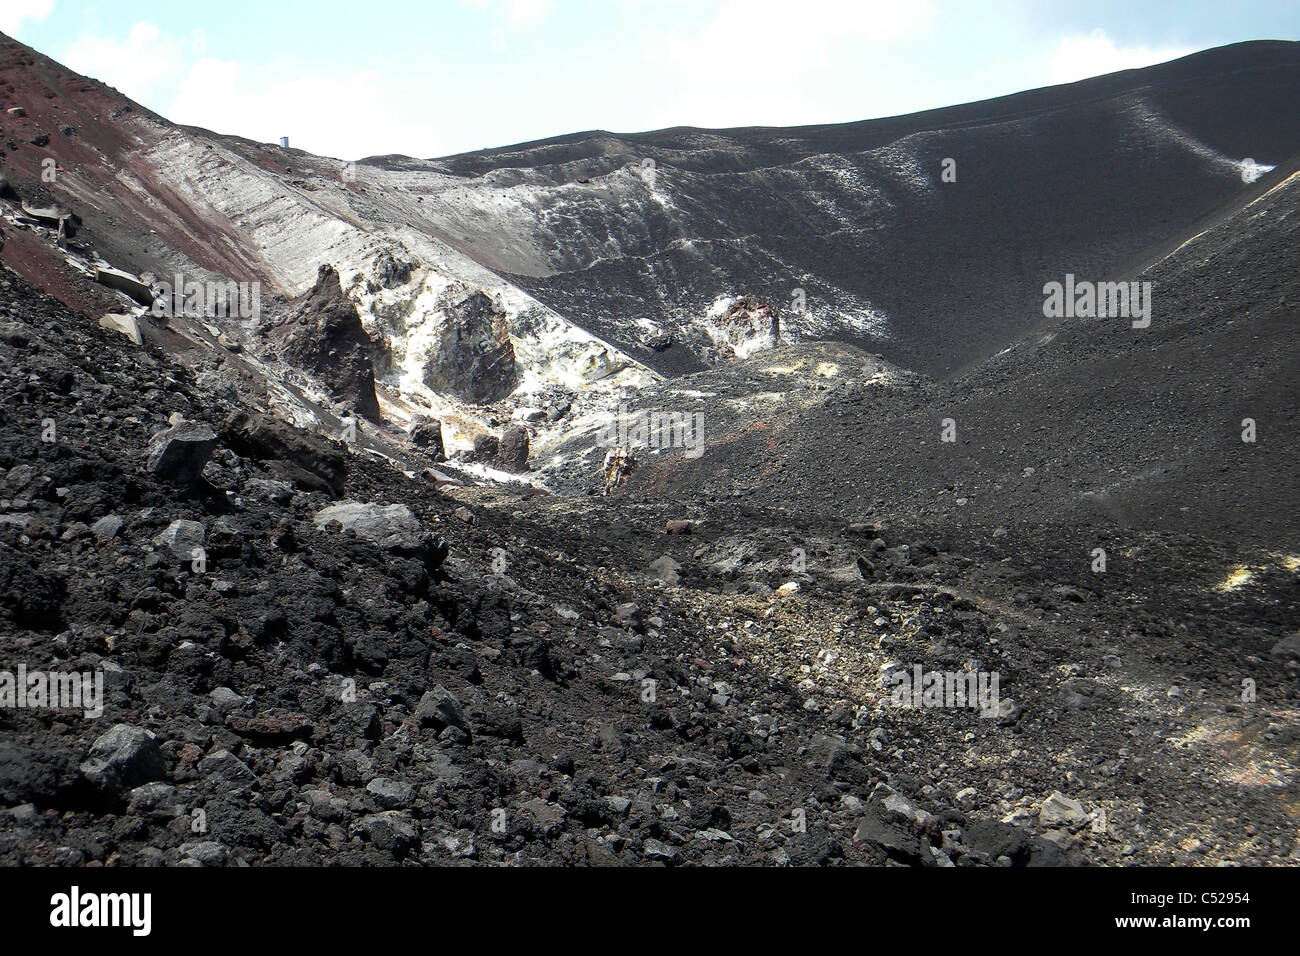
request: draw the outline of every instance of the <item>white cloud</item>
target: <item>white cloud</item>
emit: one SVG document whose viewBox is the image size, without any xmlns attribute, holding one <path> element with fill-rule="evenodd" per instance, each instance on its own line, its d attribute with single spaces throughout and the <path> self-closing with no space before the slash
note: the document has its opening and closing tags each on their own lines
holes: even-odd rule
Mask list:
<svg viewBox="0 0 1300 956">
<path fill-rule="evenodd" d="M 1138 46 L 1120 47 L 1099 27 L 1087 35 L 1061 37 L 1051 65 L 1051 83 L 1056 84 L 1068 83 L 1087 78 L 1125 70 L 1144 67 L 1171 60 L 1196 52 L 1194 47 L 1156 47 Z"/>
<path fill-rule="evenodd" d="M 163 36 L 158 27 L 149 22 L 139 22 L 132 26 L 125 38 L 84 35 L 72 43 L 61 59 L 64 64 L 77 72 L 91 76 L 115 87 L 127 96 L 154 108 L 158 108 L 157 96 L 183 74 L 189 54 L 189 45 Z"/>
<path fill-rule="evenodd" d="M 679 38 L 668 54 L 678 59 L 713 65 L 718 72 L 729 73 L 739 68 L 804 71 L 816 67 L 831 50 L 848 43 L 871 45 L 894 42 L 929 22 L 933 14 L 929 0 L 901 3 L 890 0 L 800 0 L 796 11 L 788 0 L 727 0 L 696 36 Z"/>
<path fill-rule="evenodd" d="M 218 133 L 237 135 L 263 142 L 275 142 L 288 135 L 292 145 L 321 154 L 350 160 L 381 152 L 418 152 L 434 156 L 442 149 L 445 132 L 419 118 L 429 113 L 410 97 L 385 86 L 385 79 L 372 70 L 333 74 L 300 72 L 291 64 L 242 63 L 205 56 L 206 36 L 200 29 L 183 38 L 168 36 L 152 23 L 142 22 L 132 26 L 125 38 L 83 35 L 71 45 L 60 59 L 70 68 L 103 81 L 175 123 L 202 127 Z"/>
<path fill-rule="evenodd" d="M 266 75 L 258 67 L 208 57 L 197 62 L 179 82 L 175 97 L 166 113 L 171 121 L 237 135 L 263 142 L 277 142 L 281 136 L 289 136 L 291 145 L 317 153 L 345 159 L 359 159 L 363 152 L 410 150 L 432 140 L 432 130 L 411 124 L 412 113 L 402 110 L 376 71 L 360 71 L 344 75 L 300 74 L 289 76 Z M 358 141 L 362 128 L 371 132 L 364 147 Z M 401 144 L 392 142 L 393 136 L 401 137 Z"/>
<path fill-rule="evenodd" d="M 10 35 L 16 34 L 25 20 L 42 21 L 48 17 L 54 7 L 54 0 L 1 0 L 0 5 L 0 31 Z"/>
<path fill-rule="evenodd" d="M 546 123 L 516 115 L 517 95 L 492 100 L 497 115 L 485 115 L 436 82 L 411 83 L 392 70 L 332 72 L 289 58 L 265 61 L 212 56 L 202 30 L 171 36 L 152 23 L 140 21 L 123 35 L 82 35 L 57 57 L 72 69 L 108 83 L 173 122 L 271 143 L 286 135 L 294 147 L 344 159 L 394 152 L 420 156 L 434 156 L 592 126 L 585 113 L 571 110 Z M 776 0 L 757 0 L 753 12 L 763 29 L 742 15 L 744 3 L 730 3 L 696 40 L 655 44 L 661 67 L 640 70 L 647 80 L 627 102 L 614 99 L 607 112 L 616 118 L 635 114 L 628 127 L 650 128 L 711 119 L 719 126 L 735 114 L 727 74 L 731 60 L 724 37 L 743 27 L 743 44 L 758 44 L 778 61 L 761 69 L 762 83 L 741 85 L 739 96 L 747 122 L 805 121 L 808 99 L 801 91 L 783 89 L 775 74 L 788 68 L 779 45 L 783 12 Z M 531 24 L 548 15 L 550 0 L 459 0 L 492 14 L 493 41 L 504 49 L 512 24 Z M 695 0 L 640 0 L 647 8 L 689 6 Z M 824 15 L 841 5 L 825 0 L 808 0 Z M 436 64 L 424 63 L 428 77 L 443 77 Z M 802 43 L 820 42 L 816 30 L 809 28 Z M 782 109 L 773 108 L 772 98 L 780 95 Z M 627 53 L 635 69 L 635 45 Z"/>
<path fill-rule="evenodd" d="M 819 121 L 812 108 L 821 98 L 816 80 L 857 51 L 863 59 L 928 27 L 935 16 L 931 0 L 798 0 L 724 0 L 714 16 L 697 33 L 671 32 L 661 47 L 648 47 L 646 88 L 662 100 L 661 116 L 666 124 L 687 123 L 703 126 L 804 123 Z"/>
<path fill-rule="evenodd" d="M 545 19 L 551 12 L 550 0 L 461 0 L 462 5 L 476 9 L 486 9 L 492 11 L 496 17 L 513 30 L 533 25 Z"/>
</svg>

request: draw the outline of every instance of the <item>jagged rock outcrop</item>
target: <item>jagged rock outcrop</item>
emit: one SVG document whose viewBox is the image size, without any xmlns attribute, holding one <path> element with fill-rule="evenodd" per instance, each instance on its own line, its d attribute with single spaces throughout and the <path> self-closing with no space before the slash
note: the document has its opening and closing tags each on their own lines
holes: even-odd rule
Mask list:
<svg viewBox="0 0 1300 956">
<path fill-rule="evenodd" d="M 725 312 L 710 331 L 714 346 L 714 358 L 718 361 L 730 361 L 769 345 L 779 344 L 779 319 L 773 305 L 751 296 L 742 296 L 729 304 Z"/>
<path fill-rule="evenodd" d="M 413 418 L 408 433 L 410 439 L 413 444 L 423 450 L 435 461 L 442 460 L 445 456 L 445 447 L 443 441 L 441 423 L 438 419 L 427 416 L 418 415 Z"/>
<path fill-rule="evenodd" d="M 345 295 L 337 272 L 332 266 L 324 265 L 319 268 L 316 284 L 301 305 L 284 320 L 277 330 L 283 338 L 283 355 L 289 362 L 318 377 L 335 399 L 349 405 L 360 415 L 372 421 L 381 421 L 376 394 L 373 355 L 378 348 L 365 331 L 354 303 Z"/>
<path fill-rule="evenodd" d="M 477 291 L 448 308 L 446 320 L 436 334 L 423 375 L 424 384 L 436 392 L 449 393 L 464 401 L 485 404 L 501 400 L 513 391 L 519 381 L 515 354 L 504 312 L 483 292 Z"/>
<path fill-rule="evenodd" d="M 396 260 L 391 253 L 385 252 L 379 255 L 374 264 L 374 278 L 367 284 L 371 292 L 381 289 L 391 289 L 399 287 L 409 282 L 415 266 L 412 262 Z"/>
<path fill-rule="evenodd" d="M 497 436 L 489 434 L 481 434 L 474 437 L 472 450 L 468 455 L 468 460 L 478 462 L 494 462 L 500 450 L 500 440 Z"/>
<path fill-rule="evenodd" d="M 527 470 L 530 447 L 529 437 L 526 427 L 516 424 L 507 428 L 500 439 L 497 455 L 497 466 L 500 470 L 514 474 L 522 473 Z"/>
</svg>

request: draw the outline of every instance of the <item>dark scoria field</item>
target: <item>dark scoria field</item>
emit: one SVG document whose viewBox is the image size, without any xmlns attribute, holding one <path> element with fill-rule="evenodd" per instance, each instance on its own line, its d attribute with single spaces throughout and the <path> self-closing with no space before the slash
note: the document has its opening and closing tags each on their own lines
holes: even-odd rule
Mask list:
<svg viewBox="0 0 1300 956">
<path fill-rule="evenodd" d="M 97 721 L 49 710 L 0 709 L 0 863 L 85 865 L 474 864 L 915 864 L 943 866 L 1296 862 L 1296 770 L 1295 558 L 1249 551 L 1212 533 L 1100 532 L 1115 558 L 1106 576 L 1091 575 L 1068 536 L 1042 522 L 985 530 L 920 519 L 830 510 L 787 511 L 756 494 L 662 498 L 634 484 L 624 496 L 547 498 L 505 488 L 445 488 L 229 404 L 160 352 L 133 350 L 8 271 L 1 271 L 0 622 L 10 657 L 33 668 L 106 672 L 107 710 Z M 970 710 L 895 710 L 879 677 L 892 661 L 1000 672 L 1002 703 L 995 719 Z M 145 468 L 151 436 L 175 416 L 212 426 L 218 443 L 197 484 L 174 483 Z M 352 530 L 314 520 L 337 497 L 411 510 L 362 514 Z M 1249 588 L 1220 588 L 1228 570 L 1250 568 Z M 197 570 L 183 546 L 201 540 L 207 561 Z M 691 520 L 691 534 L 666 534 L 668 520 Z M 1245 677 L 1257 682 L 1258 702 L 1241 702 Z M 806 345 L 763 358 L 798 360 Z M 807 557 L 802 574 L 790 569 L 796 548 Z"/>
</svg>

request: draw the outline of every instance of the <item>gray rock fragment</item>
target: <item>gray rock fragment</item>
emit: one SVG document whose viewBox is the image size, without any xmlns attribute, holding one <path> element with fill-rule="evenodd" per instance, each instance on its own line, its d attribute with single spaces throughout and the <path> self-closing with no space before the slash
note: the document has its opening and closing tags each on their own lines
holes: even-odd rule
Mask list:
<svg viewBox="0 0 1300 956">
<path fill-rule="evenodd" d="M 183 484 L 192 484 L 198 480 L 218 441 L 216 433 L 208 426 L 193 422 L 182 422 L 155 435 L 149 442 L 147 465 L 149 471 L 161 478 Z"/>
<path fill-rule="evenodd" d="M 144 729 L 125 724 L 118 724 L 96 739 L 79 769 L 85 778 L 101 790 L 120 793 L 150 782 L 165 779 L 167 772 L 163 755 L 153 735 Z"/>
</svg>

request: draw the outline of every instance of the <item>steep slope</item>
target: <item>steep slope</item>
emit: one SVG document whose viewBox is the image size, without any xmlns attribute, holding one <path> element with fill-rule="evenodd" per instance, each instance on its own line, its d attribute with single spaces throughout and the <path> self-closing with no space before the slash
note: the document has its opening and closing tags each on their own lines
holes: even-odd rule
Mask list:
<svg viewBox="0 0 1300 956">
<path fill-rule="evenodd" d="M 261 344 L 328 266 L 362 319 L 346 354 L 374 366 L 377 402 L 362 412 L 400 426 L 420 414 L 444 419 L 449 446 L 463 450 L 512 419 L 527 420 L 537 465 L 562 488 L 588 488 L 599 471 L 598 432 L 618 405 L 634 395 L 684 408 L 676 382 L 654 391 L 652 366 L 671 373 L 716 361 L 726 382 L 728 357 L 768 343 L 767 314 L 779 317 L 783 342 L 831 339 L 869 347 L 868 386 L 812 373 L 814 407 L 769 410 L 787 428 L 786 463 L 757 458 L 780 500 L 906 499 L 915 510 L 996 517 L 1041 505 L 1063 515 L 1090 508 L 1176 519 L 1139 495 L 1115 506 L 1115 490 L 1135 482 L 1160 497 L 1165 479 L 1210 446 L 1208 383 L 1236 376 L 1243 406 L 1285 415 L 1262 383 L 1290 371 L 1284 341 L 1261 359 L 1196 366 L 1196 356 L 1234 341 L 1216 325 L 1198 325 L 1191 355 L 1167 337 L 1191 319 L 1187 301 L 1168 297 L 1189 284 L 1236 290 L 1285 280 L 1210 273 L 1157 284 L 1158 320 L 1131 342 L 1044 321 L 1042 287 L 1069 274 L 1090 281 L 1134 274 L 1199 232 L 1259 244 L 1226 218 L 1282 179 L 1289 166 L 1247 183 L 1300 148 L 1293 92 L 1300 87 L 1300 45 L 1243 43 L 1148 69 L 911 116 L 829 127 L 580 135 L 433 162 L 389 156 L 354 165 L 172 125 L 8 39 L 0 48 L 0 105 L 14 105 L 6 167 L 26 200 L 66 204 L 82 223 L 65 251 L 35 242 L 25 220 L 4 257 L 93 317 L 103 313 L 103 289 L 77 277 L 98 263 L 265 284 L 265 320 L 215 317 L 148 338 L 184 337 L 184 355 L 205 346 L 264 375 L 288 418 L 328 425 L 336 380 L 365 381 L 365 368 L 328 369 L 331 341 L 266 353 Z M 1161 434 L 1181 437 L 1151 454 L 1115 444 L 1149 440 L 1120 410 L 1151 406 L 1140 386 L 1184 403 L 1160 406 Z M 817 448 L 849 427 L 843 445 L 865 456 L 864 475 L 822 474 Z M 701 400 L 715 434 L 732 434 L 731 414 Z M 955 446 L 935 449 L 937 423 L 952 418 L 961 436 Z M 913 376 L 974 368 L 949 389 Z M 681 471 L 705 485 L 715 453 Z M 222 331 L 248 354 L 235 360 L 217 348 Z M 886 382 L 907 381 L 906 406 L 899 409 Z M 728 475 L 753 473 L 755 459 L 725 465 Z M 1113 382 L 1127 383 L 1123 406 L 1107 399 Z M 823 365 L 790 363 L 792 382 Z M 731 316 L 751 339 L 736 349 Z M 941 179 L 945 157 L 956 161 L 954 182 Z M 50 161 L 61 167 L 51 184 L 41 181 Z M 1037 350 L 1026 331 L 1056 344 Z M 809 312 L 792 313 L 796 289 Z"/>
<path fill-rule="evenodd" d="M 665 323 L 693 347 L 691 356 L 635 354 L 659 368 L 687 368 L 700 358 L 704 336 L 697 326 L 717 297 L 751 293 L 782 307 L 790 330 L 862 343 L 907 367 L 940 377 L 1003 347 L 1026 329 L 1040 285 L 1067 272 L 1099 278 L 1140 250 L 1177 233 L 1243 187 L 1241 160 L 1274 165 L 1300 148 L 1300 127 L 1293 106 L 1300 79 L 1300 44 L 1262 41 L 1209 51 L 1164 65 L 949 109 L 839 126 L 712 131 L 685 129 L 629 136 L 590 133 L 444 160 L 429 167 L 501 184 L 491 206 L 472 206 L 457 222 L 469 234 L 471 216 L 506 224 L 509 236 L 533 236 L 536 250 L 492 249 L 495 266 L 563 313 L 632 350 L 637 341 L 636 318 Z M 808 314 L 791 314 L 795 289 L 805 292 Z M 943 162 L 955 159 L 956 182 L 943 182 Z"/>
<path fill-rule="evenodd" d="M 411 406 L 472 419 L 476 412 L 425 387 L 422 374 L 438 332 L 466 296 L 482 292 L 497 303 L 517 344 L 520 401 L 536 400 L 542 390 L 599 390 L 601 381 L 636 384 L 654 377 L 622 354 L 554 313 L 441 238 L 412 189 L 424 176 L 393 184 L 380 171 L 173 125 L 97 82 L 83 78 L 7 37 L 0 40 L 0 106 L 22 113 L 5 115 L 5 173 L 24 199 L 61 202 L 81 217 L 81 230 L 63 258 L 35 253 L 9 259 L 31 279 L 43 285 L 55 268 L 71 270 L 61 299 L 95 318 L 104 311 L 100 290 L 86 279 L 97 266 L 110 266 L 155 280 L 259 285 L 270 320 L 289 300 L 309 292 L 322 265 L 336 269 L 366 328 L 393 357 L 377 370 L 390 401 L 385 412 L 400 424 L 408 418 Z M 225 321 L 209 312 L 213 326 L 238 338 L 256 330 L 260 315 Z M 13 225 L 27 228 L 15 212 Z M 454 177 L 433 177 L 447 185 Z"/>
<path fill-rule="evenodd" d="M 968 374 L 943 384 L 878 376 L 870 358 L 808 345 L 770 353 L 728 369 L 688 377 L 641 397 L 638 408 L 671 408 L 704 414 L 707 441 L 703 456 L 692 460 L 679 453 L 650 457 L 628 492 L 656 488 L 671 494 L 690 488 L 745 488 L 792 507 L 882 511 L 991 528 L 1021 520 L 1056 521 L 1086 529 L 1108 526 L 1206 530 L 1295 551 L 1300 543 L 1293 488 L 1300 457 L 1295 435 L 1300 354 L 1294 335 L 1300 279 L 1281 264 L 1295 260 L 1300 244 L 1300 177 L 1293 162 L 1261 181 L 1232 211 L 1220 210 L 1215 224 L 1190 236 L 1132 280 L 1154 283 L 1150 327 L 1140 330 L 1125 318 L 1043 320 L 1041 311 L 1025 320 L 1040 328 Z M 800 370 L 786 388 L 762 380 L 787 368 Z M 945 422 L 951 420 L 954 442 L 943 441 Z M 766 448 L 752 437 L 755 431 L 767 438 Z"/>
<path fill-rule="evenodd" d="M 170 124 L 7 39 L 0 52 L 0 98 L 28 109 L 17 136 L 66 125 L 78 131 L 39 148 L 23 144 L 6 159 L 20 179 L 37 183 L 40 161 L 53 156 L 64 168 L 53 191 L 81 213 L 98 248 L 117 265 L 165 274 L 177 269 L 265 283 L 268 292 L 301 295 L 324 263 L 337 267 L 371 331 L 386 335 L 398 350 L 441 322 L 448 284 L 499 295 L 517 340 L 544 340 L 533 359 L 543 375 L 578 384 L 634 358 L 663 373 L 697 369 L 717 359 L 718 318 L 730 299 L 752 294 L 780 313 L 786 340 L 835 339 L 862 344 L 905 367 L 942 377 L 1006 346 L 1026 330 L 1039 286 L 1067 272 L 1096 278 L 1177 233 L 1244 188 L 1242 160 L 1273 166 L 1300 149 L 1300 124 L 1292 107 L 1300 79 L 1300 44 L 1280 42 L 1241 43 L 1156 67 L 922 114 L 834 126 L 713 131 L 682 129 L 624 136 L 598 132 L 439 160 L 381 157 L 353 165 Z M 411 366 L 394 363 L 388 384 L 431 401 Z M 390 261 L 412 266 L 404 282 L 391 283 Z M 943 181 L 946 159 L 954 160 L 955 182 Z"/>
</svg>

